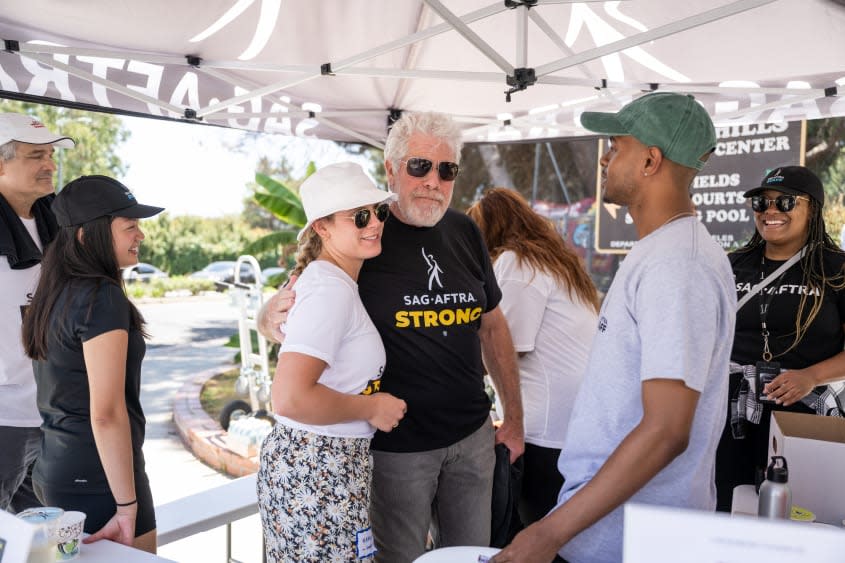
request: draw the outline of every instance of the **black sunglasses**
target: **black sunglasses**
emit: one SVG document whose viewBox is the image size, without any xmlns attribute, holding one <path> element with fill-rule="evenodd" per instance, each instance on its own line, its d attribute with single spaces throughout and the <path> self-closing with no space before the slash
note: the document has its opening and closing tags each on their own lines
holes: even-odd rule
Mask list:
<svg viewBox="0 0 845 563">
<path fill-rule="evenodd" d="M 803 199 L 809 201 L 809 198 L 802 196 L 798 196 L 790 194 L 784 194 L 772 199 L 762 195 L 755 195 L 750 198 L 752 210 L 759 213 L 763 213 L 774 203 L 779 211 L 786 213 L 791 211 L 795 208 L 797 199 Z"/>
<path fill-rule="evenodd" d="M 355 226 L 359 229 L 364 229 L 369 224 L 371 216 L 371 209 L 367 208 L 358 209 L 354 214 L 344 217 L 354 220 Z M 381 203 L 375 207 L 374 214 L 376 218 L 380 222 L 384 222 L 389 215 L 389 204 L 385 203 Z"/>
<path fill-rule="evenodd" d="M 434 163 L 431 160 L 419 157 L 412 157 L 405 160 L 406 164 L 406 170 L 409 175 L 413 177 L 425 177 L 430 171 Z M 454 181 L 459 171 L 459 164 L 452 162 L 438 162 L 437 169 L 440 179 L 444 181 Z"/>
</svg>

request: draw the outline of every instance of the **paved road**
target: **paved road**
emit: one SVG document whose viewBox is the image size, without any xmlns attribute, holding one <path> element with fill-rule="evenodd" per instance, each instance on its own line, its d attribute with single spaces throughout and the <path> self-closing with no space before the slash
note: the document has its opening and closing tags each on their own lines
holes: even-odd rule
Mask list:
<svg viewBox="0 0 845 563">
<path fill-rule="evenodd" d="M 139 304 L 151 337 L 147 342 L 147 353 L 143 365 L 141 398 L 147 421 L 144 451 L 147 470 L 156 504 L 161 504 L 226 482 L 229 478 L 197 460 L 182 444 L 172 420 L 172 402 L 177 390 L 198 373 L 231 365 L 235 350 L 222 346 L 237 329 L 238 310 L 226 295 L 217 294 L 212 296 L 167 300 Z M 160 547 L 159 555 L 180 562 L 225 563 L 225 529 L 221 528 Z M 256 516 L 237 522 L 233 527 L 233 557 L 244 563 L 261 563 L 261 541 L 260 522 Z"/>
</svg>

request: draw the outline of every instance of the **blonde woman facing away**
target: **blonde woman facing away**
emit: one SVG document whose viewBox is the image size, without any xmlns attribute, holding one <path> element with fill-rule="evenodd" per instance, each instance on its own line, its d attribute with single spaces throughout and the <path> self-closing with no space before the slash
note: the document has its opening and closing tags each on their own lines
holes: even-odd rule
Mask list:
<svg viewBox="0 0 845 563">
<path fill-rule="evenodd" d="M 534 212 L 521 195 L 511 189 L 495 188 L 487 191 L 467 212 L 479 226 L 494 263 L 494 271 L 502 293 L 501 307 L 507 320 L 518 357 L 525 426 L 524 472 L 518 510 L 523 525 L 528 525 L 540 519 L 555 506 L 563 480 L 557 465 L 575 396 L 583 374 L 597 325 L 598 297 L 596 289 L 576 253 L 566 245 L 550 221 Z"/>
<path fill-rule="evenodd" d="M 379 390 L 386 361 L 382 340 L 359 299 L 357 281 L 364 260 L 380 254 L 382 232 L 392 194 L 377 189 L 358 164 L 340 162 L 323 168 L 303 182 L 300 193 L 308 222 L 299 234 L 299 249 L 293 275 L 298 275 L 296 300 L 282 329 L 285 335 L 272 387 L 272 402 L 277 424 L 262 446 L 258 479 L 258 496 L 269 562 L 371 561 L 375 549 L 368 517 L 372 469 L 369 451 L 370 440 L 376 429 L 388 432 L 397 427 L 406 412 L 406 402 Z"/>
</svg>

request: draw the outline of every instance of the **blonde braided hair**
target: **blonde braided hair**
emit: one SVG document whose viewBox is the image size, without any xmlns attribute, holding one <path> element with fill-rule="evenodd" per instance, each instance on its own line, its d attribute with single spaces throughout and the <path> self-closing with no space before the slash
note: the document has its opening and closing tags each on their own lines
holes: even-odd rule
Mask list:
<svg viewBox="0 0 845 563">
<path fill-rule="evenodd" d="M 322 240 L 312 226 L 302 237 L 298 244 L 295 265 L 290 275 L 300 275 L 307 265 L 319 257 L 322 251 Z"/>
</svg>

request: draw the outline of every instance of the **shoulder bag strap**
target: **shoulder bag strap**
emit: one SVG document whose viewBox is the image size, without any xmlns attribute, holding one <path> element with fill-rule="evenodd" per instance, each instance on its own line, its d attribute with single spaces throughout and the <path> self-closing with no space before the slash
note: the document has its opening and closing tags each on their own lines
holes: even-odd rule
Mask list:
<svg viewBox="0 0 845 563">
<path fill-rule="evenodd" d="M 752 297 L 758 293 L 786 271 L 790 267 L 803 257 L 806 253 L 807 247 L 805 246 L 788 260 L 763 280 L 757 284 L 744 296 L 737 302 L 736 310 L 739 311 Z"/>
</svg>

